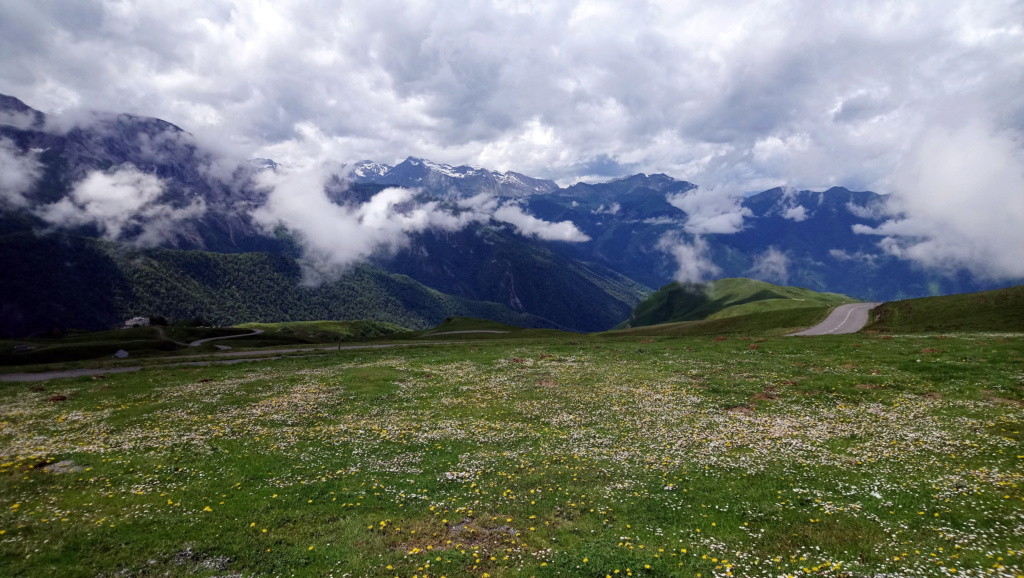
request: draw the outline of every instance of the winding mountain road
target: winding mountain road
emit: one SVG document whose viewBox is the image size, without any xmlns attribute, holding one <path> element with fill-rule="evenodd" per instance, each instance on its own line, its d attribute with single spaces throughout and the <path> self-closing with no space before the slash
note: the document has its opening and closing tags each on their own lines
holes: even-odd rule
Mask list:
<svg viewBox="0 0 1024 578">
<path fill-rule="evenodd" d="M 254 329 L 249 333 L 209 338 L 197 340 L 187 343 L 185 343 L 171 340 L 177 344 L 184 347 L 196 347 L 206 342 L 223 339 L 229 339 L 256 335 L 264 333 L 264 330 L 258 329 Z M 161 340 L 166 340 L 168 339 L 162 327 L 158 326 L 154 326 Z M 224 346 L 218 346 L 218 348 L 225 349 L 230 349 L 230 347 Z"/>
<path fill-rule="evenodd" d="M 823 322 L 815 326 L 797 333 L 790 334 L 790 336 L 812 336 L 845 334 L 854 333 L 862 329 L 869 319 L 869 312 L 881 303 L 857 303 L 841 305 L 835 308 Z"/>
</svg>

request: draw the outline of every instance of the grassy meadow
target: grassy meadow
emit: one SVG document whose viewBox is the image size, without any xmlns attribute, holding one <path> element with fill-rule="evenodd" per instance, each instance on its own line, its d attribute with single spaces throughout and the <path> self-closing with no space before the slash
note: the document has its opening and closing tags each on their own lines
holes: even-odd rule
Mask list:
<svg viewBox="0 0 1024 578">
<path fill-rule="evenodd" d="M 228 366 L 148 368 L 137 373 L 0 385 L 0 567 L 4 576 L 376 576 L 388 578 L 546 576 L 1020 576 L 1024 569 L 1024 338 L 1021 334 L 859 335 L 810 338 L 631 335 L 553 337 L 532 331 L 527 338 L 461 335 L 460 342 L 370 350 L 346 350 Z"/>
<path fill-rule="evenodd" d="M 1024 285 L 976 293 L 920 298 L 884 303 L 875 309 L 869 330 L 887 332 L 991 331 L 1024 332 Z"/>
</svg>

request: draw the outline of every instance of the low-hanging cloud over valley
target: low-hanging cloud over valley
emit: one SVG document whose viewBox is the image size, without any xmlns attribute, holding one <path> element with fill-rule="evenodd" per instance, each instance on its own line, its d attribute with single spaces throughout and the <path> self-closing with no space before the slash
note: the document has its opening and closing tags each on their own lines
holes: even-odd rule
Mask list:
<svg viewBox="0 0 1024 578">
<path fill-rule="evenodd" d="M 772 245 L 767 250 L 760 254 L 755 256 L 753 264 L 749 272 L 750 276 L 754 278 L 782 285 L 788 284 L 789 278 L 789 271 L 790 257 Z"/>
<path fill-rule="evenodd" d="M 590 240 L 570 221 L 550 222 L 534 217 L 512 202 L 501 202 L 489 195 L 481 194 L 452 204 L 434 200 L 419 200 L 415 189 L 393 187 L 382 190 L 363 202 L 340 204 L 331 199 L 326 190 L 328 183 L 343 167 L 322 161 L 293 167 L 280 167 L 275 171 L 263 171 L 258 178 L 258 185 L 269 191 L 265 203 L 251 211 L 252 218 L 269 234 L 281 225 L 297 236 L 304 249 L 306 260 L 322 273 L 336 273 L 377 253 L 393 253 L 409 244 L 409 235 L 427 230 L 456 231 L 475 223 L 509 224 L 519 234 L 550 241 L 579 242 Z"/>
<path fill-rule="evenodd" d="M 707 188 L 699 187 L 686 192 L 666 195 L 666 200 L 672 205 L 686 214 L 684 229 L 691 234 L 731 234 L 740 231 L 744 224 L 744 218 L 752 216 L 751 211 L 742 205 L 742 196 L 733 191 L 716 188 Z"/>
<path fill-rule="evenodd" d="M 1006 132 L 998 133 L 990 126 L 969 122 L 958 126 L 933 128 L 898 170 L 893 193 L 888 197 L 885 209 L 893 217 L 877 227 L 855 225 L 854 232 L 882 236 L 879 245 L 886 253 L 916 262 L 926 267 L 954 272 L 963 268 L 982 278 L 1002 279 L 1024 278 L 1024 260 L 1020 257 L 1024 242 L 1024 160 L 1019 144 Z"/>
<path fill-rule="evenodd" d="M 681 283 L 700 283 L 712 279 L 721 273 L 721 268 L 714 264 L 711 258 L 708 243 L 702 236 L 695 236 L 690 242 L 677 233 L 667 233 L 659 239 L 656 248 L 674 257 L 677 264 L 677 269 L 673 276 L 674 280 Z"/>
<path fill-rule="evenodd" d="M 22 152 L 9 138 L 0 137 L 0 208 L 7 207 L 20 208 L 28 206 L 29 202 L 25 194 L 30 191 L 42 174 L 42 165 L 37 158 L 39 151 L 30 150 Z"/>
<path fill-rule="evenodd" d="M 175 206 L 161 200 L 167 186 L 160 178 L 140 171 L 132 165 L 126 165 L 110 171 L 95 171 L 74 186 L 68 196 L 54 203 L 37 207 L 34 212 L 51 226 L 64 228 L 91 225 L 96 225 L 105 237 L 112 240 L 123 239 L 130 228 L 139 229 L 132 232 L 131 240 L 138 245 L 157 245 L 174 237 L 181 222 L 202 216 L 207 207 L 203 199 L 195 199 L 183 206 Z"/>
</svg>

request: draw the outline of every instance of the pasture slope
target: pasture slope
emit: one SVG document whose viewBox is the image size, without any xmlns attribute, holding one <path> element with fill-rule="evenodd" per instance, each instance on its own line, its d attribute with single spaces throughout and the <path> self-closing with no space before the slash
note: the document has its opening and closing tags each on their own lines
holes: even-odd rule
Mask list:
<svg viewBox="0 0 1024 578">
<path fill-rule="evenodd" d="M 989 332 L 997 331 L 1024 332 L 1024 285 L 975 293 L 913 299 L 884 303 L 874 310 L 874 321 L 866 328 L 871 331 L 892 332 L 915 332 L 960 331 Z"/>
<path fill-rule="evenodd" d="M 781 310 L 817 307 L 830 307 L 858 301 L 848 296 L 832 293 L 821 293 L 798 287 L 780 286 L 752 279 L 740 278 L 730 278 L 699 284 L 674 282 L 664 286 L 636 306 L 629 320 L 619 325 L 617 329 L 638 327 L 677 322 L 712 320 Z"/>
<path fill-rule="evenodd" d="M 393 323 L 365 320 L 354 321 L 304 321 L 269 323 L 248 323 L 237 325 L 236 327 L 253 330 L 260 329 L 270 336 L 296 339 L 309 343 L 341 342 L 358 341 L 391 337 L 409 331 L 409 329 Z"/>
</svg>

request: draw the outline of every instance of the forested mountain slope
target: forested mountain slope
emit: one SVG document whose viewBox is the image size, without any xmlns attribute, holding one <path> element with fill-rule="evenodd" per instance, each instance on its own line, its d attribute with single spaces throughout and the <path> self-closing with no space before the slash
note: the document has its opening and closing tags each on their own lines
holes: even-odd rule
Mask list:
<svg viewBox="0 0 1024 578">
<path fill-rule="evenodd" d="M 454 315 L 486 318 L 526 327 L 559 327 L 554 323 L 534 315 L 512 311 L 503 305 L 451 296 L 423 286 L 410 278 L 367 265 L 356 266 L 336 280 L 312 287 L 303 285 L 301 268 L 295 260 L 283 255 L 263 253 L 227 254 L 154 248 L 139 250 L 100 240 L 69 236 L 37 236 L 25 233 L 0 237 L 0 266 L 5 273 L 0 289 L 0 325 L 3 336 L 18 336 L 58 328 L 103 329 L 118 325 L 129 317 L 162 315 L 173 320 L 199 317 L 218 325 L 258 322 L 329 319 L 367 319 L 390 322 L 414 329 L 429 328 Z"/>
</svg>

